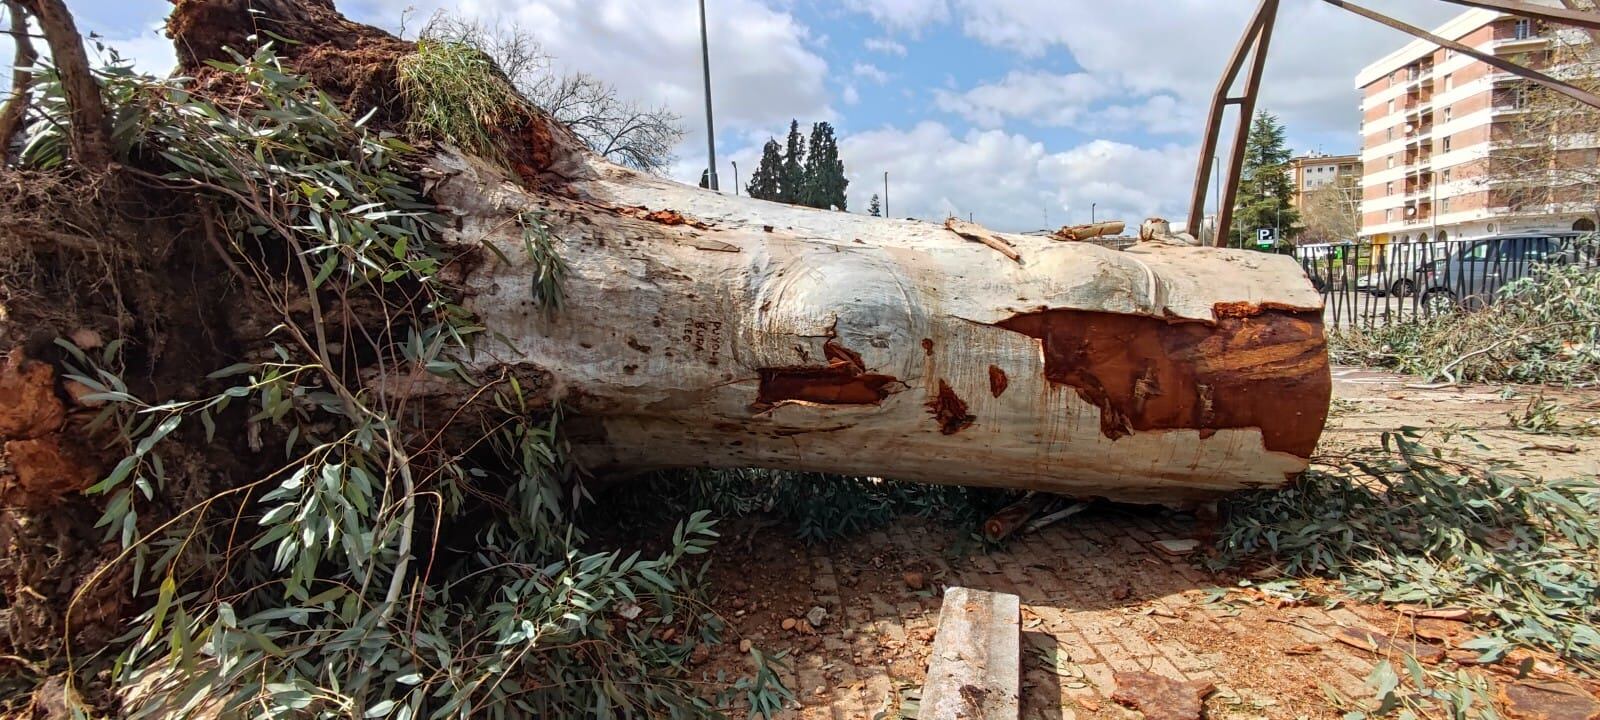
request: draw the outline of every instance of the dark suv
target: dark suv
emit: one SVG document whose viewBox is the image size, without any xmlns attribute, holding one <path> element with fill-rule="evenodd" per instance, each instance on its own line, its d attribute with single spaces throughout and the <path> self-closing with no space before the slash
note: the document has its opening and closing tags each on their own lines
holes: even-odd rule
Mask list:
<svg viewBox="0 0 1600 720">
<path fill-rule="evenodd" d="M 1534 267 L 1542 263 L 1566 263 L 1577 259 L 1575 243 L 1579 233 L 1526 233 L 1501 235 L 1460 244 L 1442 258 L 1423 265 L 1416 273 L 1416 286 L 1422 289 L 1422 302 L 1426 307 L 1442 309 L 1452 307 L 1475 309 L 1491 303 L 1501 287 L 1515 280 L 1531 276 Z"/>
</svg>

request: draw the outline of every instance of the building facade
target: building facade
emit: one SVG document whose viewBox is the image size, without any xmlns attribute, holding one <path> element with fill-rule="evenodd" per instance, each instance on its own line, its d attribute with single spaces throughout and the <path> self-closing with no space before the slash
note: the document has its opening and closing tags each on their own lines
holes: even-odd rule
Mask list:
<svg viewBox="0 0 1600 720">
<path fill-rule="evenodd" d="M 1318 152 L 1312 152 L 1305 155 L 1292 158 L 1289 163 L 1290 173 L 1294 188 L 1290 201 L 1292 205 L 1298 208 L 1306 207 L 1307 197 L 1319 189 L 1336 185 L 1340 178 L 1355 176 L 1359 177 L 1361 173 L 1360 155 L 1329 155 Z"/>
<path fill-rule="evenodd" d="M 1361 237 L 1377 242 L 1463 239 L 1515 231 L 1593 229 L 1594 202 L 1527 203 L 1491 175 L 1491 154 L 1511 142 L 1518 115 L 1528 110 L 1523 80 L 1463 54 L 1418 40 L 1368 66 L 1357 75 L 1356 85 L 1362 92 L 1362 154 Z M 1434 33 L 1478 50 L 1533 67 L 1549 66 L 1554 31 L 1530 19 L 1474 8 L 1441 25 Z M 1571 152 L 1592 154 L 1599 141 L 1593 135 L 1573 141 Z"/>
</svg>

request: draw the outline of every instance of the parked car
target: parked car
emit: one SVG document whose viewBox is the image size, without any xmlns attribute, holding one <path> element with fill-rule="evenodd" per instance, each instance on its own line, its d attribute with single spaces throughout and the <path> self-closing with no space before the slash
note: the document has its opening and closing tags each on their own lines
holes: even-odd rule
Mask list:
<svg viewBox="0 0 1600 720">
<path fill-rule="evenodd" d="M 1384 245 L 1376 268 L 1357 279 L 1356 290 L 1379 296 L 1408 297 L 1417 291 L 1416 275 L 1422 266 L 1446 255 L 1457 241 L 1437 241 L 1433 242 L 1403 242 Z"/>
<path fill-rule="evenodd" d="M 1491 303 L 1501 287 L 1513 281 L 1532 276 L 1535 267 L 1543 263 L 1564 263 L 1576 260 L 1573 240 L 1577 234 L 1528 233 L 1501 235 L 1469 242 L 1454 247 L 1443 257 L 1424 264 L 1415 272 L 1415 287 L 1422 288 L 1421 301 L 1425 307 L 1436 309 L 1458 308 L 1475 309 Z"/>
</svg>

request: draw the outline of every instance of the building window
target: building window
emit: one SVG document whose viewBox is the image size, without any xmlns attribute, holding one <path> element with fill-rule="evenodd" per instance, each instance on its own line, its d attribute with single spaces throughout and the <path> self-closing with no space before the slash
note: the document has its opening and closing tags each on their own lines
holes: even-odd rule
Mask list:
<svg viewBox="0 0 1600 720">
<path fill-rule="evenodd" d="M 1450 198 L 1445 198 L 1440 201 L 1440 209 L 1441 213 L 1449 212 L 1450 210 L 1451 201 Z"/>
<path fill-rule="evenodd" d="M 1444 87 L 1445 91 L 1449 91 L 1453 89 L 1453 74 L 1446 74 L 1444 77 Z"/>
<path fill-rule="evenodd" d="M 1386 140 L 1391 142 L 1394 138 L 1394 128 L 1387 128 Z"/>
<path fill-rule="evenodd" d="M 1453 107 L 1448 106 L 1443 109 L 1443 118 L 1445 122 L 1450 122 L 1453 118 Z"/>
<path fill-rule="evenodd" d="M 1393 209 L 1386 209 L 1385 212 L 1385 222 L 1393 222 Z"/>
<path fill-rule="evenodd" d="M 1387 159 L 1387 167 L 1391 169 L 1395 166 L 1395 159 L 1394 155 L 1389 155 Z"/>
<path fill-rule="evenodd" d="M 1456 51 L 1446 47 L 1444 55 L 1445 60 L 1449 60 L 1455 58 Z"/>
<path fill-rule="evenodd" d="M 1392 99 L 1387 102 L 1387 113 L 1393 114 L 1395 110 L 1395 101 Z"/>
<path fill-rule="evenodd" d="M 1532 37 L 1532 25 L 1529 19 L 1524 18 L 1515 20 L 1514 29 L 1514 38 L 1520 40 L 1527 39 Z"/>
<path fill-rule="evenodd" d="M 1386 196 L 1392 196 L 1394 188 L 1394 183 L 1389 181 L 1386 185 Z"/>
<path fill-rule="evenodd" d="M 1440 182 L 1447 183 L 1451 181 L 1452 171 L 1451 169 L 1445 169 L 1441 171 L 1440 178 Z"/>
<path fill-rule="evenodd" d="M 1442 139 L 1442 152 L 1450 152 L 1452 149 L 1452 137 L 1447 136 Z"/>
</svg>

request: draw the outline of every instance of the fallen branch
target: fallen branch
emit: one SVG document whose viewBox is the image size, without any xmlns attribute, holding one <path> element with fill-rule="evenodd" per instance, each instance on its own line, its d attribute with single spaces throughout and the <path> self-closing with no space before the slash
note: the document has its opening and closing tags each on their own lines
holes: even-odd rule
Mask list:
<svg viewBox="0 0 1600 720">
<path fill-rule="evenodd" d="M 1021 256 L 1010 244 L 988 229 L 973 223 L 963 221 L 953 218 L 946 219 L 945 227 L 966 239 L 979 242 L 998 251 L 1015 262 L 1021 263 Z"/>
</svg>

